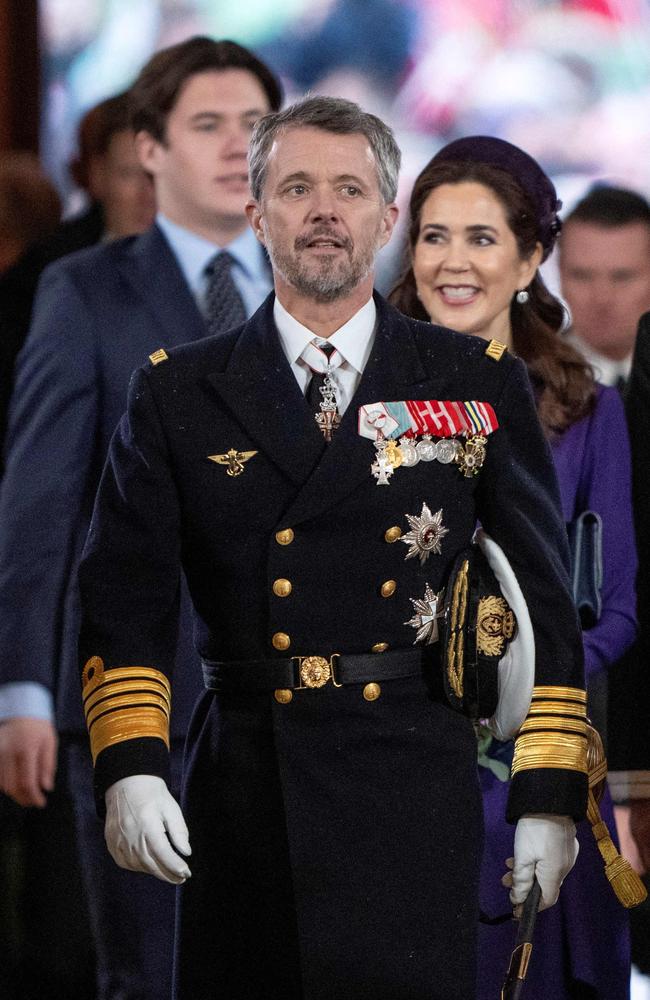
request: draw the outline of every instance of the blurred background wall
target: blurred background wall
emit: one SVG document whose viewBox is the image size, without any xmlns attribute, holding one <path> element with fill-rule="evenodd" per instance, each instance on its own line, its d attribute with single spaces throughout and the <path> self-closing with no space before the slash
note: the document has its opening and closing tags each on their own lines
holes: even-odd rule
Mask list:
<svg viewBox="0 0 650 1000">
<path fill-rule="evenodd" d="M 525 147 L 551 171 L 568 199 L 594 176 L 619 181 L 650 193 L 650 7 L 648 0 L 245 0 L 40 0 L 37 6 L 29 0 L 5 1 L 4 17 L 17 23 L 10 31 L 27 31 L 26 44 L 8 49 L 15 76 L 24 78 L 29 65 L 30 8 L 38 10 L 42 77 L 41 149 L 45 165 L 65 195 L 69 183 L 64 166 L 72 151 L 75 123 L 82 112 L 102 98 L 126 87 L 152 51 L 198 32 L 232 38 L 259 51 L 281 75 L 290 98 L 307 90 L 350 96 L 394 124 L 405 153 L 404 189 L 408 188 L 415 172 L 440 144 L 458 135 L 485 132 L 502 136 Z M 28 89 L 13 89 L 20 102 L 12 113 L 22 121 Z"/>
<path fill-rule="evenodd" d="M 650 0 L 245 0 L 29 0 L 0 0 L 0 147 L 35 149 L 40 142 L 41 158 L 70 211 L 79 207 L 79 193 L 73 190 L 66 166 L 74 152 L 75 126 L 81 114 L 94 103 L 126 87 L 151 52 L 196 33 L 232 38 L 257 50 L 281 75 L 289 98 L 311 91 L 350 96 L 394 125 L 404 156 L 402 199 L 421 167 L 440 145 L 461 134 L 488 133 L 512 140 L 536 156 L 553 176 L 568 209 L 596 178 L 650 191 Z M 397 239 L 391 254 L 400 252 Z"/>
<path fill-rule="evenodd" d="M 414 176 L 439 145 L 462 134 L 491 133 L 517 142 L 538 158 L 553 176 L 567 208 L 598 178 L 650 191 L 650 0 L 246 0 L 30 0 L 0 0 L 0 148 L 39 149 L 44 164 L 71 210 L 79 205 L 66 166 L 74 152 L 75 123 L 89 106 L 127 86 L 152 51 L 199 32 L 231 38 L 255 48 L 281 74 L 289 98 L 310 91 L 350 96 L 393 123 L 405 155 L 401 192 L 409 191 Z"/>
</svg>

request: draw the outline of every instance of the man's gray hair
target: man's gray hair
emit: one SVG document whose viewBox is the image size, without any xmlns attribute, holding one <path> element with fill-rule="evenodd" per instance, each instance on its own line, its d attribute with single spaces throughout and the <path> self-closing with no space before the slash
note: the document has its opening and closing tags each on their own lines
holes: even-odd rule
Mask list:
<svg viewBox="0 0 650 1000">
<path fill-rule="evenodd" d="M 375 115 L 365 112 L 355 103 L 344 99 L 324 96 L 308 97 L 276 113 L 267 114 L 256 123 L 251 139 L 248 156 L 251 188 L 254 199 L 260 201 L 265 180 L 267 159 L 274 141 L 284 131 L 295 128 L 315 128 L 335 134 L 361 134 L 365 136 L 372 150 L 376 165 L 381 196 L 387 205 L 395 201 L 401 158 L 401 154 L 391 129 Z"/>
</svg>

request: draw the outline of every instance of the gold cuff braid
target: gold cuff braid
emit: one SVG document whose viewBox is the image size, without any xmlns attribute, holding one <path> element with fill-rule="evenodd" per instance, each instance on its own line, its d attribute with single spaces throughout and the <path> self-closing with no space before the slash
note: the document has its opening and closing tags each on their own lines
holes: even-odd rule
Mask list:
<svg viewBox="0 0 650 1000">
<path fill-rule="evenodd" d="M 145 737 L 160 738 L 169 749 L 169 719 L 171 711 L 171 689 L 168 679 L 159 671 L 150 667 L 122 667 L 105 670 L 103 660 L 97 656 L 92 656 L 86 664 L 83 673 L 83 692 L 84 708 L 90 740 L 93 764 L 104 749 L 126 740 Z"/>
<path fill-rule="evenodd" d="M 521 771 L 539 768 L 551 768 L 572 770 L 588 774 L 587 755 L 586 693 L 581 689 L 556 686 L 536 686 L 533 691 L 533 699 L 529 713 L 516 739 L 512 771 L 512 776 Z"/>
</svg>

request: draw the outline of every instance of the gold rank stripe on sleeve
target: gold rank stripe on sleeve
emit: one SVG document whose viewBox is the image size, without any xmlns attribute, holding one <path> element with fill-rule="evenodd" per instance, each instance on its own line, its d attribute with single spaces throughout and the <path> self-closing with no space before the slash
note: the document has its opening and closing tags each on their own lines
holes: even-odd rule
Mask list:
<svg viewBox="0 0 650 1000">
<path fill-rule="evenodd" d="M 539 686 L 534 688 L 530 710 L 515 742 L 515 750 L 512 768 L 512 776 L 521 771 L 539 768 L 552 768 L 573 770 L 583 773 L 588 773 L 587 761 L 588 729 L 586 714 L 586 692 L 581 689 L 556 686 Z"/>
<path fill-rule="evenodd" d="M 101 752 L 108 747 L 130 739 L 148 737 L 161 739 L 169 749 L 169 721 L 171 710 L 171 690 L 169 682 L 165 675 L 154 668 L 136 666 L 111 668 L 105 671 L 103 660 L 96 655 L 87 661 L 83 674 L 83 696 L 84 708 L 94 764 Z"/>
</svg>

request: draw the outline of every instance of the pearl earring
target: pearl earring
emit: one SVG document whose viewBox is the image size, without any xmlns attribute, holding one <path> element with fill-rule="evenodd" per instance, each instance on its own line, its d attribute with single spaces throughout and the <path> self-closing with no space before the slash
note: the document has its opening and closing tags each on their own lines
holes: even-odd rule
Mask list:
<svg viewBox="0 0 650 1000">
<path fill-rule="evenodd" d="M 529 299 L 529 294 L 527 290 L 524 289 L 517 292 L 516 297 L 517 302 L 522 305 L 526 303 Z"/>
</svg>

